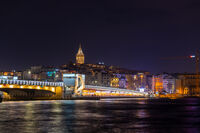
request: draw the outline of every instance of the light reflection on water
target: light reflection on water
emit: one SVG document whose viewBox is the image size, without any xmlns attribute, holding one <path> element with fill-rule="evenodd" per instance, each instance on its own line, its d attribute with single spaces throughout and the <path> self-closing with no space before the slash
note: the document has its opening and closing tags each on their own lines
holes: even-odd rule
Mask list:
<svg viewBox="0 0 200 133">
<path fill-rule="evenodd" d="M 0 104 L 0 133 L 27 133 L 48 132 L 52 133 L 85 132 L 89 132 L 93 133 L 100 132 L 166 132 L 192 132 L 190 133 L 200 132 L 199 128 L 200 122 L 200 103 L 199 99 L 195 100 L 175 100 L 165 101 L 157 99 L 153 100 L 143 99 L 105 99 L 100 101 L 90 100 L 80 100 L 72 101 L 74 100 L 58 101 L 39 101 L 9 102 L 5 102 Z"/>
</svg>

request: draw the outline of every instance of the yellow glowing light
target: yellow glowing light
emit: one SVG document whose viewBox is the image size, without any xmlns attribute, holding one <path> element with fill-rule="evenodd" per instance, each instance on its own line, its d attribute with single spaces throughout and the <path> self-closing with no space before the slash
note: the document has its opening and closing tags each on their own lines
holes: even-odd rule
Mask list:
<svg viewBox="0 0 200 133">
<path fill-rule="evenodd" d="M 53 87 L 52 86 L 52 91 L 55 92 L 55 88 Z"/>
<path fill-rule="evenodd" d="M 32 86 L 27 87 L 31 89 L 32 89 Z"/>
<path fill-rule="evenodd" d="M 37 89 L 40 89 L 40 86 L 37 86 Z"/>
<path fill-rule="evenodd" d="M 22 86 L 20 86 L 20 88 L 25 88 Z"/>
<path fill-rule="evenodd" d="M 4 76 L 7 76 L 9 74 L 6 72 L 4 72 Z"/>
<path fill-rule="evenodd" d="M 2 86 L 4 85 L 0 85 L 0 88 L 4 87 Z"/>
<path fill-rule="evenodd" d="M 12 88 L 15 86 L 11 85 L 8 87 Z"/>
</svg>

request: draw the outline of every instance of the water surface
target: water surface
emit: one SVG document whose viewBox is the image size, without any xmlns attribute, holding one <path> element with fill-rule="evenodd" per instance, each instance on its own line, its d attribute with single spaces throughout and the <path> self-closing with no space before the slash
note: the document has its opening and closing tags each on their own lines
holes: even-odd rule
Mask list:
<svg viewBox="0 0 200 133">
<path fill-rule="evenodd" d="M 72 100 L 50 101 L 37 101 L 5 102 L 0 104 L 0 133 L 44 133 L 48 132 L 53 133 L 79 133 L 83 132 L 90 133 L 102 133 L 107 132 L 112 133 L 119 133 L 146 132 L 150 132 L 167 133 L 171 132 L 182 133 L 186 132 L 189 133 L 196 133 L 200 132 L 200 99 L 190 98 L 192 99 L 171 100 L 167 100 L 163 99 L 162 100 L 154 99 L 150 100 L 146 99 L 116 99 L 94 100 Z"/>
</svg>

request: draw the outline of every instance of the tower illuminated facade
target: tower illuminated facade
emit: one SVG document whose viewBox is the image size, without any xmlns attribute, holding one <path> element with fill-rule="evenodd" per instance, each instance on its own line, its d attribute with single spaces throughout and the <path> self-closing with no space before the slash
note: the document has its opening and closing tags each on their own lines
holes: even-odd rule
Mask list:
<svg viewBox="0 0 200 133">
<path fill-rule="evenodd" d="M 76 63 L 79 64 L 84 64 L 84 56 L 81 46 L 81 44 L 80 44 L 78 52 L 76 55 Z"/>
</svg>

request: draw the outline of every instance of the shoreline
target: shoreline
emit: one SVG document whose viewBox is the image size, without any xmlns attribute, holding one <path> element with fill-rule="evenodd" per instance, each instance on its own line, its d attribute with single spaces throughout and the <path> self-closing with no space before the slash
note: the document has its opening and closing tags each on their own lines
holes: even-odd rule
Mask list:
<svg viewBox="0 0 200 133">
<path fill-rule="evenodd" d="M 84 97 L 78 96 L 74 96 L 76 97 L 70 97 L 62 99 L 3 99 L 2 102 L 11 101 L 41 101 L 56 100 L 95 100 L 110 99 L 116 99 L 116 98 L 118 99 L 123 98 L 121 99 L 126 98 L 131 98 L 129 99 L 134 98 L 148 98 L 146 97 L 139 96 L 141 97 L 136 96 L 138 97 L 124 96 L 119 97 L 121 96 L 111 96 L 97 97 L 90 97 L 82 96 Z"/>
<path fill-rule="evenodd" d="M 200 97 L 195 96 L 181 97 L 174 98 L 164 97 L 152 97 L 136 96 L 138 97 L 134 96 L 136 97 L 128 96 L 111 96 L 95 97 L 85 97 L 75 96 L 77 97 L 72 97 L 64 99 L 11 99 L 13 100 L 7 99 L 0 99 L 0 103 L 10 101 L 49 101 L 56 100 L 54 101 L 59 100 L 99 100 L 114 99 L 138 99 L 142 98 L 149 99 L 162 99 L 160 100 L 165 99 L 184 99 L 191 98 L 189 99 L 194 98 L 200 98 Z"/>
</svg>

